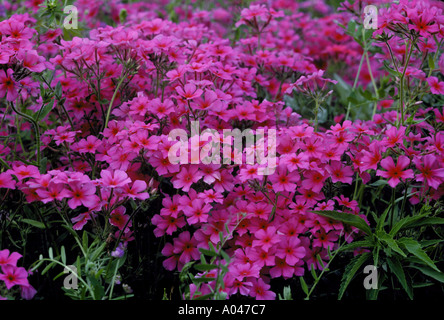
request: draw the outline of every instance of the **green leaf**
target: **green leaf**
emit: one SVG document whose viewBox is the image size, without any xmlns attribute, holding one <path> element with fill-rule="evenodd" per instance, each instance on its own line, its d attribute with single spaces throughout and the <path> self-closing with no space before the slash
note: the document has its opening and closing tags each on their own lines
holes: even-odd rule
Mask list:
<svg viewBox="0 0 444 320">
<path fill-rule="evenodd" d="M 216 280 L 216 278 L 210 277 L 202 277 L 198 278 L 194 277 L 192 281 L 196 284 L 197 283 L 205 283 L 210 282 Z"/>
<path fill-rule="evenodd" d="M 45 229 L 45 225 L 41 222 L 35 220 L 24 218 L 25 219 L 21 219 L 21 221 L 28 224 L 41 229 Z"/>
<path fill-rule="evenodd" d="M 226 262 L 229 263 L 231 260 L 230 256 L 224 251 L 222 250 L 220 251 L 221 255 Z"/>
<path fill-rule="evenodd" d="M 383 179 L 379 179 L 381 180 L 378 180 L 368 185 L 378 187 L 382 185 L 388 185 L 388 181 Z"/>
<path fill-rule="evenodd" d="M 444 273 L 436 271 L 430 267 L 424 266 L 411 265 L 410 267 L 414 268 L 420 271 L 425 275 L 430 277 L 440 282 L 444 283 Z"/>
<path fill-rule="evenodd" d="M 372 248 L 374 245 L 374 241 L 373 241 L 369 239 L 365 239 L 367 240 L 358 241 L 354 241 L 341 247 L 336 250 L 339 251 L 343 251 L 354 250 L 354 249 L 363 247 L 366 248 Z"/>
<path fill-rule="evenodd" d="M 406 249 L 408 251 L 412 254 L 418 258 L 424 263 L 433 269 L 438 272 L 440 272 L 440 271 L 424 250 L 422 248 L 420 244 L 416 241 L 410 238 L 402 238 L 398 240 Z"/>
<path fill-rule="evenodd" d="M 47 273 L 56 263 L 54 262 L 52 262 L 46 266 L 41 273 L 41 275 L 43 275 Z"/>
<path fill-rule="evenodd" d="M 427 217 L 429 218 L 425 218 L 419 221 L 412 222 L 406 225 L 404 229 L 409 228 L 426 226 L 430 225 L 434 226 L 432 225 L 444 224 L 444 218 L 434 217 Z"/>
<path fill-rule="evenodd" d="M 338 295 L 338 300 L 341 300 L 344 294 L 346 289 L 356 273 L 360 268 L 368 259 L 370 255 L 370 253 L 366 252 L 365 253 L 355 256 L 350 262 L 347 266 L 345 270 L 342 278 Z"/>
<path fill-rule="evenodd" d="M 62 96 L 62 86 L 60 81 L 59 81 L 56 86 L 54 92 L 55 90 L 55 94 L 57 98 L 61 98 Z"/>
<path fill-rule="evenodd" d="M 301 285 L 301 287 L 303 291 L 307 296 L 308 294 L 308 287 L 303 277 L 299 277 Z"/>
<path fill-rule="evenodd" d="M 85 252 L 89 251 L 88 250 L 88 236 L 86 231 L 84 231 L 82 237 L 82 245 Z"/>
<path fill-rule="evenodd" d="M 393 237 L 395 235 L 400 231 L 404 229 L 406 226 L 410 225 L 423 218 L 425 216 L 421 215 L 417 215 L 415 216 L 409 216 L 404 218 L 399 221 L 393 226 L 392 230 L 390 230 L 389 235 Z"/>
<path fill-rule="evenodd" d="M 413 299 L 413 290 L 411 286 L 412 285 L 408 283 L 404 272 L 403 267 L 400 262 L 396 257 L 391 258 L 387 259 L 387 263 L 390 269 L 396 276 L 404 289 L 408 295 L 410 299 Z"/>
<path fill-rule="evenodd" d="M 353 214 L 341 212 L 326 210 L 324 211 L 310 211 L 312 212 L 319 215 L 337 220 L 347 224 L 355 227 L 369 235 L 373 233 L 372 232 L 365 220 L 358 216 Z"/>
<path fill-rule="evenodd" d="M 429 54 L 428 57 L 428 63 L 430 70 L 434 70 L 435 68 L 435 64 L 434 60 L 433 55 Z"/>
<path fill-rule="evenodd" d="M 65 247 L 63 246 L 61 246 L 61 259 L 62 263 L 66 265 L 66 256 Z"/>
<path fill-rule="evenodd" d="M 390 206 L 386 208 L 386 209 L 378 220 L 377 223 L 376 228 L 376 232 L 381 231 L 382 231 L 383 227 L 384 227 L 385 221 L 389 211 L 391 208 L 391 206 Z"/>
<path fill-rule="evenodd" d="M 193 267 L 199 271 L 206 271 L 213 270 L 218 268 L 219 267 L 215 265 L 205 264 L 198 264 Z"/>
<path fill-rule="evenodd" d="M 383 242 L 391 249 L 399 254 L 404 257 L 407 257 L 403 250 L 399 247 L 397 241 L 395 240 L 389 235 L 384 231 L 381 231 L 377 232 L 377 238 Z"/>
<path fill-rule="evenodd" d="M 40 162 L 39 172 L 42 174 L 45 174 L 47 169 L 47 164 L 48 160 L 47 157 L 43 157 Z"/>
<path fill-rule="evenodd" d="M 50 101 L 42 106 L 38 112 L 36 114 L 34 118 L 35 121 L 38 122 L 44 119 L 49 113 L 52 110 L 54 101 Z"/>
</svg>

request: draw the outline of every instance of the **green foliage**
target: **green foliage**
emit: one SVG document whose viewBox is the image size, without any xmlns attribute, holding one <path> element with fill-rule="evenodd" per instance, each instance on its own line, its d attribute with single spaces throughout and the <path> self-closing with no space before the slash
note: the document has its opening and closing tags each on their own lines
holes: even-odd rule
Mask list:
<svg viewBox="0 0 444 320">
<path fill-rule="evenodd" d="M 414 282 L 412 269 L 419 270 L 426 279 L 442 282 L 444 278 L 444 273 L 436 266 L 436 262 L 432 260 L 428 252 L 444 240 L 440 239 L 421 240 L 421 229 L 427 226 L 444 223 L 444 219 L 432 215 L 436 213 L 429 205 L 424 205 L 419 213 L 411 216 L 402 217 L 387 230 L 386 222 L 392 218 L 393 210 L 391 210 L 392 203 L 380 217 L 373 215 L 378 218 L 374 231 L 361 218 L 353 214 L 333 211 L 313 211 L 314 213 L 334 219 L 355 227 L 365 233 L 364 239 L 339 248 L 337 251 L 343 252 L 353 250 L 357 248 L 364 248 L 370 251 L 355 255 L 345 269 L 339 290 L 338 299 L 342 299 L 347 288 L 354 277 L 361 267 L 367 264 L 374 264 L 379 272 L 386 273 L 379 276 L 378 289 L 373 290 L 371 297 L 375 300 L 383 285 L 383 280 L 388 278 L 392 275 L 391 279 L 396 278 L 409 299 L 414 299 L 414 288 L 422 286 Z"/>
</svg>

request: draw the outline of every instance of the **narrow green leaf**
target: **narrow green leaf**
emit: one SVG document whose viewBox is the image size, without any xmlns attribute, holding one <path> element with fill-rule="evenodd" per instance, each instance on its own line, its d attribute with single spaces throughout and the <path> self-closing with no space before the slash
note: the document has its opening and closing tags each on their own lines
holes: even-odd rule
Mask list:
<svg viewBox="0 0 444 320">
<path fill-rule="evenodd" d="M 404 226 L 404 229 L 416 227 L 419 227 L 431 225 L 432 226 L 437 225 L 444 224 L 444 218 L 434 217 L 427 217 L 429 218 L 425 218 L 419 221 L 412 222 Z"/>
<path fill-rule="evenodd" d="M 66 256 L 65 247 L 63 246 L 61 246 L 61 259 L 62 263 L 66 265 Z"/>
<path fill-rule="evenodd" d="M 396 257 L 392 257 L 392 258 L 387 259 L 387 263 L 391 271 L 395 274 L 399 281 L 411 300 L 413 299 L 413 290 L 411 286 L 412 285 L 408 283 L 404 272 L 403 267 L 400 262 Z"/>
<path fill-rule="evenodd" d="M 360 268 L 368 259 L 370 255 L 370 253 L 366 252 L 365 253 L 355 256 L 350 262 L 347 266 L 343 274 L 338 295 L 338 300 L 341 300 L 348 286 L 356 273 Z"/>
<path fill-rule="evenodd" d="M 372 232 L 365 220 L 358 216 L 353 214 L 341 212 L 326 210 L 324 211 L 310 211 L 312 212 L 319 215 L 337 220 L 347 224 L 355 227 L 369 235 L 373 233 Z"/>
<path fill-rule="evenodd" d="M 408 251 L 412 254 L 418 258 L 427 265 L 433 269 L 438 272 L 440 272 L 440 271 L 424 250 L 422 248 L 420 244 L 416 241 L 410 238 L 402 238 L 398 240 L 406 249 Z"/>
<path fill-rule="evenodd" d="M 209 250 L 203 248 L 199 248 L 199 251 L 203 254 L 207 256 L 211 256 L 212 257 L 217 256 L 217 253 L 215 251 Z"/>
<path fill-rule="evenodd" d="M 397 241 L 395 240 L 389 235 L 384 231 L 378 231 L 377 234 L 378 239 L 385 243 L 388 247 L 399 254 L 404 257 L 406 257 L 406 255 L 403 250 L 399 247 Z"/>
<path fill-rule="evenodd" d="M 310 269 L 312 275 L 316 282 L 318 279 L 318 274 L 317 276 L 313 263 L 311 269 L 311 271 Z"/>
<path fill-rule="evenodd" d="M 210 277 L 204 277 L 196 278 L 196 277 L 192 280 L 194 284 L 199 283 L 205 283 L 210 282 L 216 280 L 216 278 Z"/>
<path fill-rule="evenodd" d="M 337 251 L 346 251 L 353 250 L 357 248 L 372 248 L 374 245 L 374 241 L 373 241 L 369 239 L 365 239 L 367 240 L 358 241 L 354 241 L 348 244 L 344 245 L 337 249 Z"/>
<path fill-rule="evenodd" d="M 82 237 L 82 244 L 85 252 L 89 251 L 88 250 L 88 236 L 86 231 L 84 231 Z"/>
<path fill-rule="evenodd" d="M 436 271 L 430 267 L 424 266 L 411 265 L 410 267 L 414 268 L 420 271 L 425 275 L 430 277 L 440 282 L 444 283 L 444 273 Z"/>
<path fill-rule="evenodd" d="M 225 251 L 221 250 L 220 253 L 224 260 L 228 263 L 232 260 L 231 259 L 230 257 Z"/>
<path fill-rule="evenodd" d="M 41 273 L 41 275 L 43 275 L 47 273 L 55 264 L 55 262 L 52 262 L 46 266 Z"/>
<path fill-rule="evenodd" d="M 45 225 L 41 222 L 35 220 L 24 218 L 25 219 L 21 219 L 21 221 L 28 224 L 38 228 L 40 229 L 44 229 L 45 227 Z"/>
<path fill-rule="evenodd" d="M 301 287 L 303 291 L 307 296 L 308 294 L 308 287 L 303 277 L 299 277 L 301 285 Z"/>
<path fill-rule="evenodd" d="M 402 230 L 407 226 L 410 224 L 412 224 L 419 220 L 423 218 L 425 216 L 419 215 L 415 216 L 409 216 L 404 218 L 399 221 L 393 226 L 392 230 L 390 230 L 389 235 L 393 237 L 395 235 L 401 230 Z"/>
<path fill-rule="evenodd" d="M 215 265 L 205 264 L 198 264 L 193 267 L 199 271 L 206 271 L 213 270 L 218 268 L 219 267 Z"/>
</svg>

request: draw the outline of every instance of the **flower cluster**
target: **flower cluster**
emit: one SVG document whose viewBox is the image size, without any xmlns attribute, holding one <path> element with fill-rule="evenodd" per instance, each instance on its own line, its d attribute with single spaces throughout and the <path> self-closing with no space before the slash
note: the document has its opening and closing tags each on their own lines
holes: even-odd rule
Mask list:
<svg viewBox="0 0 444 320">
<path fill-rule="evenodd" d="M 17 266 L 17 262 L 23 256 L 16 252 L 11 252 L 7 249 L 5 249 L 0 251 L 0 265 L 2 273 L 0 273 L 0 279 L 6 287 L 8 295 L 12 293 L 12 288 L 18 287 L 22 298 L 28 300 L 32 299 L 36 293 L 36 291 L 28 281 L 28 277 L 31 273 L 26 270 L 25 268 Z M 0 300 L 7 300 L 7 298 L 0 296 Z"/>
<path fill-rule="evenodd" d="M 78 1 L 75 6 L 88 9 L 82 18 L 91 30 L 87 36 L 64 39 L 61 29 L 36 32 L 36 18 L 28 14 L 15 14 L 0 23 L 0 93 L 2 117 L 0 155 L 3 170 L 0 174 L 0 196 L 13 204 L 19 193 L 27 202 L 67 213 L 73 231 L 90 228 L 118 241 L 113 256 L 122 256 L 134 239 L 132 213 L 134 203 L 160 202 L 160 210 L 146 213 L 155 237 L 165 239 L 161 252 L 165 270 L 181 271 L 186 264 L 200 259 L 200 250 L 219 243 L 221 234 L 228 239 L 224 248 L 232 259 L 224 279 L 226 297 L 238 294 L 258 299 L 276 299 L 270 279 L 303 276 L 306 270 L 322 270 L 333 252 L 343 242 L 349 243 L 363 235 L 358 229 L 315 213 L 326 210 L 349 213 L 368 220 L 354 188 L 380 181 L 390 189 L 404 192 L 412 205 L 438 200 L 444 195 L 444 110 L 436 105 L 420 108 L 418 98 L 444 94 L 443 70 L 423 63 L 427 54 L 438 55 L 444 32 L 441 6 L 425 0 L 402 1 L 381 11 L 380 28 L 372 34 L 380 51 L 365 64 L 363 49 L 337 22 L 344 23 L 358 12 L 350 3 L 342 3 L 342 12 L 332 13 L 326 3 L 319 1 L 313 9 L 327 17 L 315 18 L 305 11 L 304 4 L 293 1 L 260 1 L 240 10 L 237 22 L 228 8 L 189 11 L 179 6 L 174 12 L 177 22 L 164 17 L 174 15 L 155 3 L 128 5 L 120 1 Z M 395 104 L 395 94 L 381 98 L 374 103 L 385 112 L 376 113 L 372 119 L 344 120 L 342 115 L 320 126 L 302 117 L 290 102 L 293 96 L 323 97 L 318 103 L 335 104 L 334 91 L 338 81 L 333 79 L 330 69 L 342 64 L 348 67 L 336 72 L 346 83 L 372 87 L 375 78 L 391 78 L 395 84 L 401 82 L 398 94 L 403 97 L 407 88 L 418 88 Z M 251 146 L 237 148 L 231 139 L 228 152 L 214 141 L 227 130 L 258 131 L 276 130 L 276 139 L 266 138 L 268 157 L 274 146 L 276 162 L 263 174 L 267 164 L 249 163 L 245 160 L 257 151 Z M 23 297 L 32 298 L 35 292 L 28 282 L 26 269 L 15 266 L 20 254 L 2 250 L 0 254 L 1 276 L 8 290 L 15 285 L 20 286 Z M 171 150 L 177 143 L 169 136 L 175 129 L 187 133 L 183 144 L 189 146 L 185 164 L 170 161 Z M 199 156 L 210 147 L 229 158 L 203 163 Z M 213 131 L 213 141 L 200 141 L 192 123 L 200 123 L 199 131 Z M 102 5 L 117 26 L 100 24 Z M 233 42 L 228 35 L 234 24 L 238 34 Z M 27 145 L 22 143 L 23 132 L 31 132 Z M 126 21 L 119 21 L 120 10 L 127 12 Z M 197 295 L 210 293 L 210 287 L 204 287 Z M 383 60 L 393 61 L 380 69 Z M 211 271 L 197 276 L 212 277 Z M 393 106 L 399 103 L 401 113 Z"/>
</svg>

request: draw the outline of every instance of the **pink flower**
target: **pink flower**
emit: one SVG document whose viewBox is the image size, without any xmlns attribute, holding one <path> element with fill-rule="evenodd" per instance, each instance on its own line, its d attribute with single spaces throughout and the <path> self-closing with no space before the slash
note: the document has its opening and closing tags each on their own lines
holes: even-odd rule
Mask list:
<svg viewBox="0 0 444 320">
<path fill-rule="evenodd" d="M 129 215 L 125 215 L 126 210 L 124 206 L 119 206 L 119 207 L 113 210 L 110 215 L 109 221 L 111 225 L 115 226 L 120 230 L 124 230 L 125 226 L 130 227 L 132 223 L 127 223 L 129 219 Z"/>
<path fill-rule="evenodd" d="M 41 175 L 37 167 L 32 165 L 25 165 L 17 166 L 13 165 L 13 168 L 10 170 L 8 172 L 16 176 L 18 179 L 20 181 L 26 178 L 32 177 L 37 178 Z"/>
<path fill-rule="evenodd" d="M 126 197 L 133 199 L 147 200 L 150 196 L 148 192 L 146 192 L 147 186 L 146 182 L 142 180 L 136 180 L 130 186 L 129 184 L 125 185 L 122 189 L 122 191 Z"/>
<path fill-rule="evenodd" d="M 381 160 L 381 165 L 386 171 L 381 170 L 377 170 L 376 175 L 381 176 L 384 178 L 389 179 L 388 184 L 394 189 L 399 182 L 403 179 L 414 178 L 414 174 L 412 169 L 403 170 L 410 164 L 410 159 L 404 155 L 399 157 L 396 166 L 391 156 Z"/>
<path fill-rule="evenodd" d="M 130 179 L 125 171 L 117 170 L 112 171 L 110 170 L 102 170 L 100 174 L 101 178 L 99 181 L 100 184 L 106 187 L 114 188 L 118 187 L 122 187 L 131 182 L 131 179 Z"/>
<path fill-rule="evenodd" d="M 270 176 L 269 179 L 272 183 L 272 187 L 275 192 L 285 192 L 283 191 L 291 192 L 295 191 L 296 187 L 296 182 L 298 182 L 300 178 L 299 177 L 299 173 L 296 171 L 287 174 L 287 168 L 283 165 L 279 165 L 277 173 Z"/>
<path fill-rule="evenodd" d="M 27 280 L 28 274 L 24 267 L 17 267 L 13 265 L 8 264 L 6 265 L 2 265 L 1 267 L 3 274 L 0 274 L 0 280 L 3 280 L 8 290 L 12 287 L 16 285 L 23 286 L 29 286 L 28 278 Z"/>
<path fill-rule="evenodd" d="M 322 188 L 327 177 L 327 175 L 324 175 L 324 171 L 322 169 L 320 170 L 309 170 L 304 173 L 304 177 L 307 178 L 302 181 L 302 187 L 307 189 L 311 189 L 314 192 L 319 192 Z"/>
<path fill-rule="evenodd" d="M 72 209 L 74 209 L 81 205 L 83 205 L 88 208 L 92 208 L 96 206 L 99 201 L 99 198 L 96 194 L 95 196 L 96 188 L 93 184 L 83 184 L 77 181 L 76 181 L 69 184 L 70 188 L 71 189 L 66 191 L 68 199 L 69 198 L 68 202 L 68 206 Z"/>
<path fill-rule="evenodd" d="M 44 203 L 53 202 L 51 201 L 57 200 L 59 201 L 67 197 L 68 197 L 68 192 L 65 188 L 65 184 L 51 182 L 47 188 L 43 189 L 37 189 L 36 192 L 41 199 L 39 200 Z"/>
<path fill-rule="evenodd" d="M 437 77 L 433 76 L 430 77 L 426 79 L 426 80 L 430 87 L 430 89 L 433 94 L 439 94 L 443 95 L 444 93 L 444 82 L 439 81 Z"/>
<path fill-rule="evenodd" d="M 423 181 L 427 185 L 436 190 L 438 189 L 440 185 L 444 182 L 444 168 L 440 168 L 435 156 L 431 154 L 427 154 L 421 158 L 417 157 L 414 157 L 413 161 L 416 167 L 420 172 L 420 173 L 416 175 L 416 181 Z"/>
<path fill-rule="evenodd" d="M 331 165 L 327 166 L 327 170 L 329 173 L 331 177 L 333 183 L 340 182 L 348 184 L 351 184 L 353 179 L 352 177 L 354 173 L 350 166 L 343 166 L 341 162 L 339 161 L 331 161 Z"/>
<path fill-rule="evenodd" d="M 180 86 L 176 87 L 176 90 L 180 96 L 181 96 L 187 100 L 190 100 L 201 96 L 204 90 L 196 88 L 197 87 L 193 84 L 189 83 L 190 84 L 186 84 L 183 88 Z"/>
<path fill-rule="evenodd" d="M 301 245 L 301 241 L 295 237 L 291 237 L 293 238 L 288 238 L 284 241 L 279 244 L 276 254 L 276 256 L 280 258 L 285 260 L 288 265 L 293 266 L 301 259 L 305 256 L 305 248 Z"/>
<path fill-rule="evenodd" d="M 18 95 L 17 83 L 11 75 L 15 72 L 11 69 L 8 69 L 6 74 L 4 70 L 0 70 L 0 97 L 4 97 L 5 93 L 6 93 L 6 97 L 7 101 L 15 101 Z"/>
<path fill-rule="evenodd" d="M 192 239 L 189 232 L 185 231 L 180 234 L 179 237 L 174 239 L 174 245 L 173 254 L 180 254 L 179 262 L 186 264 L 192 260 L 196 260 L 201 256 L 197 248 L 197 243 L 195 239 Z"/>
<path fill-rule="evenodd" d="M 16 252 L 12 252 L 10 255 L 10 251 L 7 249 L 5 249 L 0 251 L 0 266 L 7 265 L 7 264 L 11 265 L 16 266 L 17 262 L 22 256 L 22 255 Z"/>
<path fill-rule="evenodd" d="M 254 236 L 258 240 L 253 240 L 253 247 L 259 246 L 263 248 L 265 251 L 269 250 L 272 246 L 280 241 L 276 232 L 276 228 L 272 226 L 271 226 L 265 229 L 264 231 L 263 229 L 257 231 Z"/>
<path fill-rule="evenodd" d="M 175 176 L 173 180 L 173 184 L 174 188 L 178 189 L 181 188 L 184 192 L 188 192 L 189 191 L 192 184 L 197 182 L 201 179 L 203 175 L 199 170 L 200 169 L 196 166 L 191 166 L 187 167 L 183 167 L 179 173 Z"/>
<path fill-rule="evenodd" d="M 0 188 L 15 189 L 16 183 L 16 182 L 8 172 L 3 172 L 1 173 L 0 174 Z"/>
<path fill-rule="evenodd" d="M 256 300 L 275 300 L 276 296 L 276 294 L 270 290 L 269 290 L 271 286 L 265 283 L 262 279 L 263 278 L 260 278 L 256 280 L 251 280 L 253 284 L 250 290 L 250 296 L 254 298 L 256 298 Z"/>
</svg>

